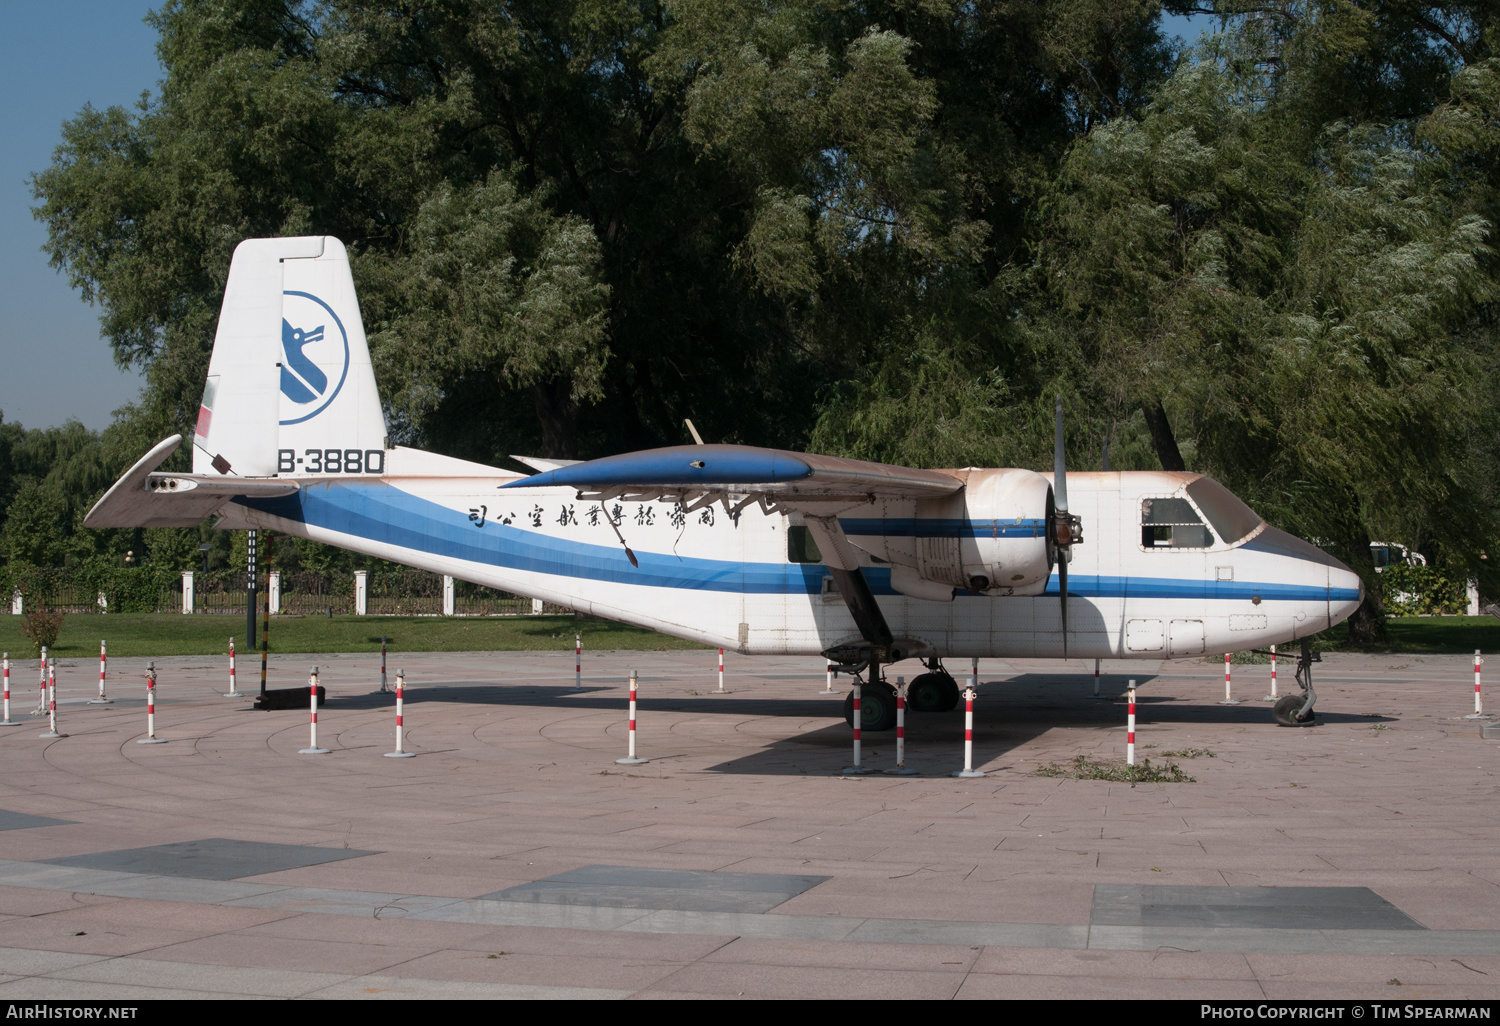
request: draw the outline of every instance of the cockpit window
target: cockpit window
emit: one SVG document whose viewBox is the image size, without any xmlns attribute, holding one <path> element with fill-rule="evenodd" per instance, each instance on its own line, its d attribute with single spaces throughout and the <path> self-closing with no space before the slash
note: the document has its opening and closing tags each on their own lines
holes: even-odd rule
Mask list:
<svg viewBox="0 0 1500 1026">
<path fill-rule="evenodd" d="M 1142 545 L 1147 548 L 1207 548 L 1213 546 L 1214 538 L 1190 503 L 1182 498 L 1161 497 L 1143 499 L 1141 505 Z"/>
<path fill-rule="evenodd" d="M 1238 542 L 1261 525 L 1262 519 L 1242 501 L 1221 484 L 1207 477 L 1201 477 L 1187 486 L 1187 493 L 1206 516 L 1217 534 L 1229 544 Z"/>
</svg>

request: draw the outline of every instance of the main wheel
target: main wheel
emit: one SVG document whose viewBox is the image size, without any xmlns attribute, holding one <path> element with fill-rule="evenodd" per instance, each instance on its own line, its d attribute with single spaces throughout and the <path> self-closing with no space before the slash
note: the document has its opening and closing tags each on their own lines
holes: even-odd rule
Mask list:
<svg viewBox="0 0 1500 1026">
<path fill-rule="evenodd" d="M 896 710 L 894 696 L 890 689 L 884 685 L 878 686 L 865 686 L 861 688 L 861 731 L 884 731 L 894 728 L 896 720 Z M 844 707 L 844 715 L 847 723 L 852 727 L 853 723 L 853 691 L 846 696 Z"/>
<path fill-rule="evenodd" d="M 915 712 L 939 712 L 952 708 L 957 699 L 957 689 L 951 677 L 945 673 L 935 671 L 922 674 L 914 678 L 907 687 L 907 706 Z"/>
<path fill-rule="evenodd" d="M 1310 710 L 1305 719 L 1297 719 L 1297 713 L 1305 703 L 1306 697 L 1299 695 L 1288 695 L 1279 699 L 1273 706 L 1273 717 L 1277 725 L 1291 727 L 1302 727 L 1312 725 L 1315 719 L 1315 712 Z"/>
<path fill-rule="evenodd" d="M 958 705 L 961 698 L 960 689 L 952 677 L 944 673 L 942 684 L 944 697 L 939 711 L 948 711 L 953 709 Z"/>
</svg>

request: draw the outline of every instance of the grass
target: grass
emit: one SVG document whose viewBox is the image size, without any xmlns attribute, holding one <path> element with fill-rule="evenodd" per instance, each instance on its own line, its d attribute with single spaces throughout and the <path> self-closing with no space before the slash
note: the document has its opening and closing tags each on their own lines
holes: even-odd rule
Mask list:
<svg viewBox="0 0 1500 1026">
<path fill-rule="evenodd" d="M 702 648 L 706 646 L 610 621 L 568 616 L 535 616 L 474 618 L 351 616 L 272 618 L 270 632 L 271 651 L 287 653 L 378 652 L 384 634 L 392 652 L 554 650 L 573 649 L 575 633 L 582 633 L 585 650 L 657 650 Z M 49 653 L 61 658 L 97 657 L 100 639 L 107 639 L 110 656 L 137 657 L 220 654 L 226 652 L 229 638 L 234 636 L 239 653 L 245 653 L 245 618 L 239 615 L 117 614 L 78 614 L 65 617 L 59 642 Z M 0 647 L 17 659 L 34 657 L 34 646 L 20 634 L 21 617 L 0 615 Z"/>
<path fill-rule="evenodd" d="M 1097 762 L 1089 760 L 1086 756 L 1078 755 L 1072 764 L 1066 765 L 1051 763 L 1038 767 L 1035 774 L 1046 777 L 1063 777 L 1082 780 L 1103 780 L 1129 783 L 1133 786 L 1140 782 L 1196 782 L 1195 778 L 1187 774 L 1174 763 L 1153 765 L 1148 757 L 1138 765 L 1132 766 L 1117 762 Z"/>
<path fill-rule="evenodd" d="M 1387 622 L 1387 639 L 1368 646 L 1353 646 L 1349 643 L 1347 625 L 1342 624 L 1317 636 L 1318 647 L 1325 651 L 1353 651 L 1410 654 L 1453 654 L 1500 650 L 1500 619 L 1491 616 L 1390 617 Z"/>
<path fill-rule="evenodd" d="M 387 634 L 392 651 L 467 651 L 556 650 L 572 648 L 574 632 L 582 632 L 586 649 L 669 650 L 707 647 L 639 628 L 602 620 L 564 616 L 459 618 L 441 617 L 276 617 L 271 624 L 272 651 L 301 653 L 378 651 L 381 634 Z M 74 614 L 66 617 L 55 654 L 66 659 L 97 654 L 99 639 L 108 638 L 110 654 L 120 656 L 206 655 L 224 652 L 232 634 L 243 651 L 245 621 L 241 615 L 124 614 Z M 1414 654 L 1449 654 L 1500 651 L 1500 620 L 1490 616 L 1392 617 L 1385 642 L 1359 648 L 1349 645 L 1347 626 L 1341 625 L 1316 636 L 1318 650 Z M 0 647 L 20 659 L 34 655 L 32 644 L 21 635 L 21 617 L 0 614 Z M 1287 645 L 1282 660 L 1290 674 L 1298 647 Z M 1235 665 L 1266 660 L 1236 652 Z"/>
</svg>

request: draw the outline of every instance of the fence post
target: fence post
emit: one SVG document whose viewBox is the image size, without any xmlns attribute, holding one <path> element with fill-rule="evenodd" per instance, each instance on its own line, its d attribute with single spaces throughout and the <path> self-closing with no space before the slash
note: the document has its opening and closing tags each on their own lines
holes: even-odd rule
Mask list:
<svg viewBox="0 0 1500 1026">
<path fill-rule="evenodd" d="M 455 584 L 453 576 L 443 575 L 443 615 L 452 617 L 455 613 Z"/>
<path fill-rule="evenodd" d="M 368 597 L 368 570 L 356 570 L 354 574 L 355 578 L 355 615 L 362 616 L 367 615 Z"/>
<path fill-rule="evenodd" d="M 267 600 L 270 611 L 280 614 L 281 608 L 280 596 L 281 586 L 281 575 L 279 571 L 269 571 L 268 576 L 268 593 Z"/>
<path fill-rule="evenodd" d="M 194 584 L 194 571 L 182 571 L 182 613 L 186 615 L 194 612 L 195 603 Z"/>
</svg>

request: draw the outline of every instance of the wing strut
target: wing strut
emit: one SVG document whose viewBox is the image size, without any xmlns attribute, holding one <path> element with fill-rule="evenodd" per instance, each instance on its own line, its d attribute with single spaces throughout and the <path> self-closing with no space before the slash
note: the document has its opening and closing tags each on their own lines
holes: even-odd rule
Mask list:
<svg viewBox="0 0 1500 1026">
<path fill-rule="evenodd" d="M 807 515 L 805 522 L 862 636 L 877 650 L 889 650 L 895 640 L 860 567 L 859 557 L 845 535 L 835 516 L 824 517 Z M 886 651 L 881 662 L 893 661 Z"/>
</svg>

